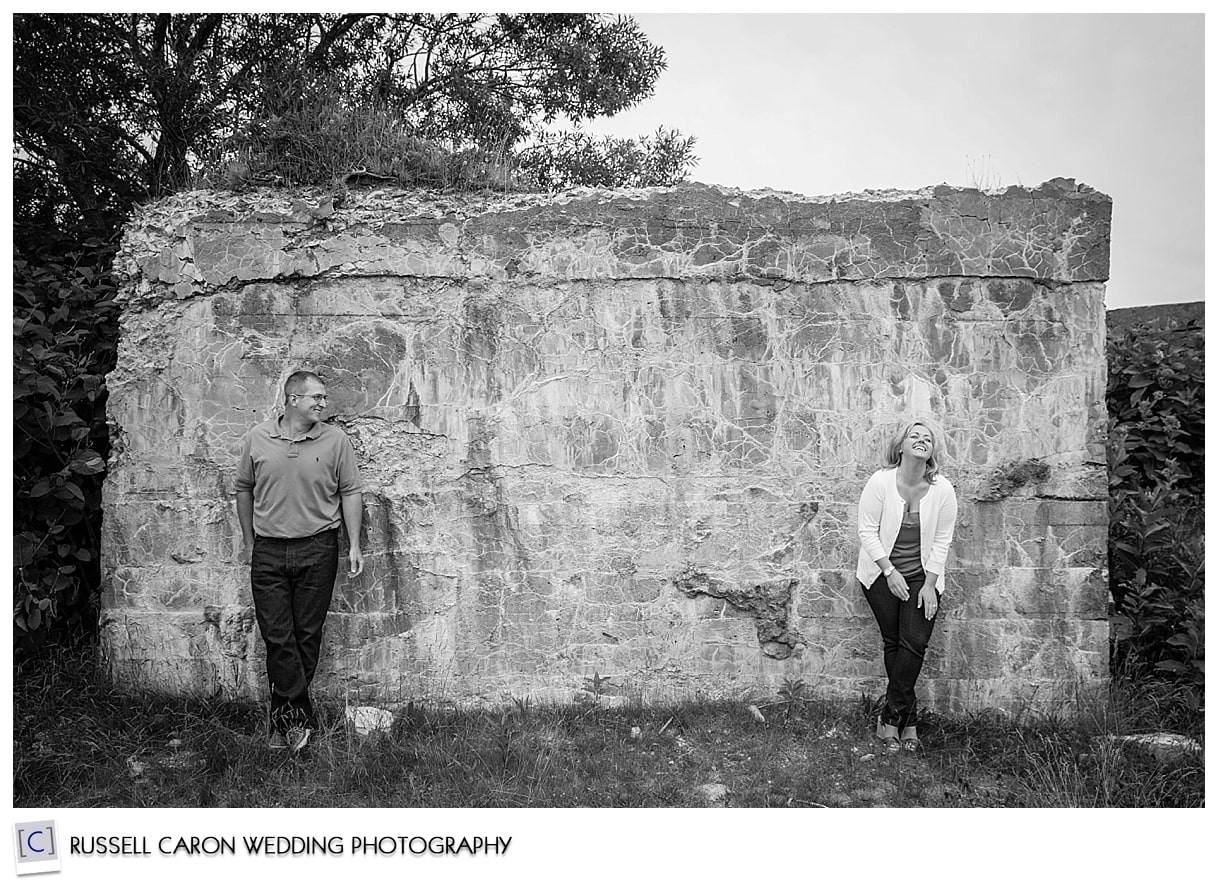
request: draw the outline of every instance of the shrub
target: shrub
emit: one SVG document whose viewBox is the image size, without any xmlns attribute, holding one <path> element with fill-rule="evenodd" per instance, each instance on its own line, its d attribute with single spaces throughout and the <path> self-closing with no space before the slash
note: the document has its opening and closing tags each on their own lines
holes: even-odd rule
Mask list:
<svg viewBox="0 0 1218 882">
<path fill-rule="evenodd" d="M 666 186 L 687 180 L 689 172 L 697 161 L 692 151 L 696 139 L 660 127 L 652 137 L 642 136 L 636 140 L 611 137 L 595 138 L 583 132 L 567 132 L 540 140 L 536 144 L 521 151 L 516 158 L 519 177 L 533 189 L 549 191 L 579 186 L 618 187 L 626 188 L 637 187 Z"/>
<path fill-rule="evenodd" d="M 203 173 L 204 184 L 232 189 L 269 184 L 280 186 L 332 185 L 350 178 L 364 178 L 409 187 L 469 189 L 491 186 L 505 189 L 508 176 L 493 154 L 471 148 L 454 152 L 416 136 L 410 123 L 393 107 L 365 104 L 350 107 L 333 95 L 322 93 L 305 98 L 277 114 L 251 121 L 224 146 L 224 159 L 215 159 Z"/>
<path fill-rule="evenodd" d="M 1139 482 L 1153 483 L 1174 460 L 1186 482 L 1195 481 L 1197 507 L 1201 509 L 1204 466 L 1204 336 L 1202 328 L 1193 320 L 1183 327 L 1160 330 L 1140 326 L 1109 342 L 1107 401 L 1109 415 L 1123 430 L 1127 463 L 1134 467 Z"/>
<path fill-rule="evenodd" d="M 1118 616 L 1114 620 L 1114 665 L 1131 672 L 1176 681 L 1189 704 L 1199 708 L 1204 684 L 1204 549 L 1203 545 L 1204 473 L 1203 331 L 1192 321 L 1183 328 L 1160 331 L 1141 326 L 1110 342 L 1107 400 L 1109 415 L 1109 571 L 1111 592 Z"/>
<path fill-rule="evenodd" d="M 98 583 L 98 528 L 101 506 L 101 481 L 109 448 L 104 409 L 105 393 L 104 377 L 114 364 L 118 336 L 115 285 L 109 272 L 116 247 L 95 239 L 78 246 L 52 239 L 33 251 L 14 244 L 14 612 L 15 644 L 20 652 L 41 641 L 53 625 L 91 625 L 93 617 L 85 615 L 93 589 Z"/>
</svg>

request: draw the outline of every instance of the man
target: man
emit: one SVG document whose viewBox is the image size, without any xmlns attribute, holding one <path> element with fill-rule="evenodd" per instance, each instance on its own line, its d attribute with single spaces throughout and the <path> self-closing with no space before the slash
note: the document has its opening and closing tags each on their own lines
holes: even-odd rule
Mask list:
<svg viewBox="0 0 1218 882">
<path fill-rule="evenodd" d="M 249 562 L 256 617 L 266 648 L 266 661 L 270 692 L 270 748 L 298 751 L 306 745 L 317 724 L 308 692 L 319 658 L 323 626 L 338 569 L 340 523 L 345 522 L 350 543 L 349 572 L 353 578 L 364 570 L 360 539 L 362 516 L 362 482 L 350 441 L 341 429 L 321 422 L 327 403 L 325 383 L 315 372 L 296 371 L 286 379 L 283 415 L 252 428 L 245 438 L 236 478 L 236 505 L 243 539 L 242 562 Z"/>
</svg>

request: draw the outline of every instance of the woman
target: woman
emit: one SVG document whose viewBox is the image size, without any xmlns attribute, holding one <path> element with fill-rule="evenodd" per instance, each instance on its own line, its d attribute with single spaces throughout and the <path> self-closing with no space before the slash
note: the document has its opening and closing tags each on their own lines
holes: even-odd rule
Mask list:
<svg viewBox="0 0 1218 882">
<path fill-rule="evenodd" d="M 910 420 L 901 425 L 885 450 L 884 467 L 871 476 L 860 495 L 858 526 L 860 549 L 856 574 L 875 617 L 883 640 L 884 662 L 888 680 L 886 699 L 877 724 L 877 734 L 890 752 L 919 748 L 915 687 L 943 594 L 945 562 L 956 522 L 957 502 L 953 487 L 939 472 L 940 440 L 926 421 Z"/>
</svg>

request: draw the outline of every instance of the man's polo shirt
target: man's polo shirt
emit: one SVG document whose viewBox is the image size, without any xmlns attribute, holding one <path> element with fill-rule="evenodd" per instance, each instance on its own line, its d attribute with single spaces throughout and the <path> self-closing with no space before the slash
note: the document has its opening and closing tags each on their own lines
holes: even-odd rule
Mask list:
<svg viewBox="0 0 1218 882">
<path fill-rule="evenodd" d="M 350 440 L 341 428 L 318 422 L 300 439 L 292 439 L 282 432 L 277 418 L 256 426 L 246 435 L 236 475 L 236 491 L 252 491 L 254 504 L 253 518 L 255 534 L 272 538 L 305 538 L 341 525 L 341 497 L 362 492 L 362 482 Z"/>
</svg>

